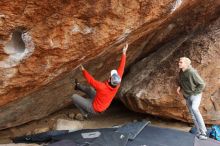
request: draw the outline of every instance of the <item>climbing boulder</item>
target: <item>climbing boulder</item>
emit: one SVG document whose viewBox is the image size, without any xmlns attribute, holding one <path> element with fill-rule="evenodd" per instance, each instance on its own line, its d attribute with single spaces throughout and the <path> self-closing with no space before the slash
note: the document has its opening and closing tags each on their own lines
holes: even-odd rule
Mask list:
<svg viewBox="0 0 220 146">
<path fill-rule="evenodd" d="M 167 0 L 155 1 L 143 0 L 139 1 L 135 0 L 121 0 L 117 1 L 113 0 L 88 1 L 82 0 L 37 0 L 27 1 L 13 0 L 11 1 L 0 1 L 0 108 L 0 129 L 4 129 L 23 124 L 30 121 L 39 119 L 59 110 L 72 103 L 70 96 L 75 92 L 72 80 L 77 77 L 80 81 L 85 81 L 77 68 L 81 63 L 97 80 L 105 80 L 109 75 L 110 70 L 117 67 L 121 54 L 121 50 L 126 40 L 129 44 L 126 68 L 129 73 L 129 68 L 144 58 L 148 57 L 169 42 L 171 43 L 177 41 L 181 44 L 188 40 L 198 31 L 202 31 L 211 22 L 219 16 L 219 5 L 218 0 L 196 0 L 192 1 L 186 0 Z M 160 98 L 169 102 L 175 97 L 173 92 L 171 98 Z M 168 56 L 163 59 L 168 58 L 172 52 L 176 50 L 177 45 L 174 49 L 166 52 Z M 168 91 L 173 91 L 174 83 L 172 82 Z M 156 64 L 159 65 L 164 61 L 155 59 Z M 155 81 L 161 71 L 155 73 Z M 159 85 L 148 83 L 155 86 L 151 87 L 156 89 Z M 140 66 L 139 70 L 145 69 L 147 66 Z M 149 113 L 147 109 L 138 111 Z M 120 92 L 125 94 L 125 98 L 129 97 L 126 92 Z M 152 88 L 145 88 L 148 93 Z M 157 58 L 161 59 L 159 53 Z M 165 47 L 164 51 L 170 48 Z M 152 90 L 151 95 L 156 91 Z M 135 83 L 127 81 L 131 84 Z"/>
</svg>

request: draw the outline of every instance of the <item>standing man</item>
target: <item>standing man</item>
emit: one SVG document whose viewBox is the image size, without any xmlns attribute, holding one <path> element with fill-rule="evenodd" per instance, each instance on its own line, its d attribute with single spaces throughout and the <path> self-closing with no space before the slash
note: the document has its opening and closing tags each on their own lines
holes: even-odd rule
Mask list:
<svg viewBox="0 0 220 146">
<path fill-rule="evenodd" d="M 81 91 L 85 93 L 89 96 L 89 98 L 85 98 L 80 96 L 76 94 L 72 95 L 73 102 L 80 111 L 84 117 L 85 118 L 87 118 L 89 112 L 90 113 L 95 114 L 100 113 L 104 111 L 109 107 L 119 88 L 124 71 L 124 69 L 126 61 L 126 53 L 128 46 L 127 42 L 125 46 L 124 45 L 121 61 L 118 69 L 116 70 L 111 70 L 109 79 L 104 82 L 101 82 L 94 79 L 85 69 L 81 64 L 81 69 L 85 78 L 90 86 L 82 85 L 76 80 L 76 82 L 75 89 Z"/>
<path fill-rule="evenodd" d="M 204 89 L 205 85 L 204 81 L 203 80 L 194 68 L 192 68 L 190 59 L 186 57 L 181 57 L 178 64 L 179 66 L 180 71 L 179 74 L 179 87 L 177 88 L 177 92 L 180 96 L 180 90 L 186 100 L 186 103 L 190 113 L 192 116 L 192 118 L 197 130 L 197 137 L 200 139 L 207 139 L 207 135 L 206 134 L 207 130 L 203 119 L 201 114 L 199 110 L 199 106 L 201 101 L 202 95 L 202 90 Z"/>
</svg>

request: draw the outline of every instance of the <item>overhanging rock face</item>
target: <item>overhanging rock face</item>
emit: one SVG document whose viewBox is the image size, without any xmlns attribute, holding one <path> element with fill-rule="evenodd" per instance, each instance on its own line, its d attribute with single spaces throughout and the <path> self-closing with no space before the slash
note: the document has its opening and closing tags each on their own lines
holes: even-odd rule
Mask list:
<svg viewBox="0 0 220 146">
<path fill-rule="evenodd" d="M 130 45 L 128 52 L 127 69 L 142 58 L 146 57 L 152 52 L 157 50 L 163 46 L 168 42 L 175 40 L 181 44 L 188 40 L 198 31 L 202 29 L 219 16 L 219 4 L 217 0 L 196 0 L 192 1 L 186 0 L 170 0 L 152 1 L 120 0 L 82 1 L 60 0 L 56 1 L 46 0 L 39 1 L 35 0 L 31 1 L 23 1 L 16 0 L 12 1 L 0 1 L 0 108 L 0 129 L 3 129 L 41 118 L 62 108 L 71 103 L 69 98 L 74 92 L 71 79 L 76 78 L 82 78 L 81 72 L 76 69 L 79 64 L 83 63 L 88 70 L 99 80 L 104 80 L 112 68 L 116 67 L 120 58 L 122 48 L 124 41 L 128 41 Z M 210 92 L 206 91 L 205 94 L 214 93 L 219 87 L 218 80 L 216 80 L 216 87 Z M 169 88 L 173 93 L 169 97 L 174 98 L 174 85 L 173 81 Z M 125 99 L 128 95 L 126 88 L 123 84 L 122 89 L 126 91 L 119 95 L 121 96 L 125 94 Z M 182 116 L 175 115 L 171 118 L 184 119 Z M 176 52 L 178 45 L 169 51 Z M 166 61 L 170 56 L 168 51 L 167 57 L 164 53 Z M 158 67 L 154 66 L 151 70 L 156 71 Z M 157 65 L 162 65 L 163 61 L 159 61 Z M 146 67 L 140 66 L 140 71 Z M 209 109 L 206 113 L 214 111 Z M 130 79 L 125 77 L 125 82 Z M 148 90 L 150 89 L 144 88 L 140 90 Z M 153 63 L 158 60 L 152 59 Z M 154 88 L 160 86 L 155 84 Z M 169 48 L 164 47 L 164 51 Z M 213 98 L 215 102 L 218 99 Z"/>
</svg>

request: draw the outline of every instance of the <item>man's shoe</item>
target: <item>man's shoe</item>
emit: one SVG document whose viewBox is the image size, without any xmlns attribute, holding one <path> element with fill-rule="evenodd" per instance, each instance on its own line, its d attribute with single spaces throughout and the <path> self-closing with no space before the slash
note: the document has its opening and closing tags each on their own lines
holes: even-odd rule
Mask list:
<svg viewBox="0 0 220 146">
<path fill-rule="evenodd" d="M 75 79 L 75 88 L 73 89 L 78 90 L 78 87 L 77 87 L 79 84 L 78 79 Z"/>
<path fill-rule="evenodd" d="M 197 136 L 200 140 L 204 140 L 208 139 L 207 135 L 203 134 L 199 134 L 201 135 Z"/>
<path fill-rule="evenodd" d="M 196 137 L 199 137 L 201 134 L 202 133 L 198 132 L 196 133 Z"/>
</svg>

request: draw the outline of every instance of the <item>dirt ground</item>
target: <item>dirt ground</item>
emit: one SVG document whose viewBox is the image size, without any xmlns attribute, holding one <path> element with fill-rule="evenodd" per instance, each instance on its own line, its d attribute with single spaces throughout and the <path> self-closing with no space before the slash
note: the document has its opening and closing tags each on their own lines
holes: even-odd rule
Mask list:
<svg viewBox="0 0 220 146">
<path fill-rule="evenodd" d="M 111 127 L 117 125 L 119 125 L 137 120 L 145 119 L 151 121 L 151 124 L 156 126 L 163 127 L 178 129 L 184 131 L 189 131 L 191 125 L 174 120 L 161 119 L 161 118 L 144 114 L 138 113 L 133 112 L 127 109 L 123 104 L 118 101 L 114 101 L 108 110 L 102 114 L 91 117 L 90 116 L 88 120 L 80 121 L 83 126 L 83 128 L 96 128 Z M 55 130 L 54 124 L 55 125 L 58 119 L 63 119 L 75 121 L 77 120 L 73 119 L 69 116 L 73 113 L 77 113 L 79 112 L 74 106 L 70 106 L 41 120 L 35 121 L 16 127 L 1 131 L 0 132 L 0 144 L 5 144 L 12 143 L 11 139 L 10 138 L 18 136 L 34 134 L 47 131 L 50 130 Z"/>
</svg>

